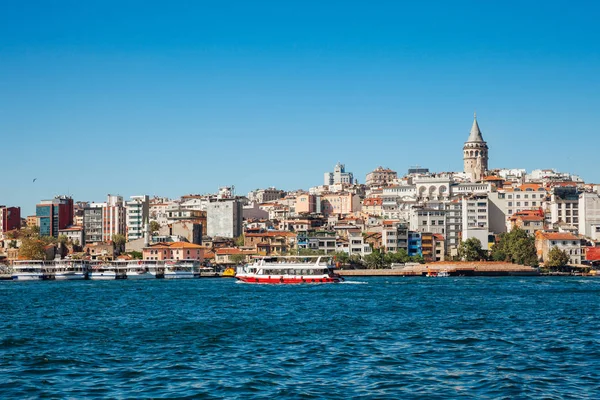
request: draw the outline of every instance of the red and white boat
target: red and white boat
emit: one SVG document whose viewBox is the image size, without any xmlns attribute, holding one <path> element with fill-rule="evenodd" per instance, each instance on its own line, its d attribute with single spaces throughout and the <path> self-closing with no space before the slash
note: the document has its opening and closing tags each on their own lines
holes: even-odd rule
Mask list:
<svg viewBox="0 0 600 400">
<path fill-rule="evenodd" d="M 321 259 L 331 259 L 331 257 L 323 256 L 276 256 L 256 258 L 253 263 L 242 267 L 238 267 L 238 271 L 235 277 L 242 282 L 251 283 L 276 284 L 324 283 L 338 283 L 344 281 L 344 278 L 334 272 L 334 266 Z M 305 261 L 316 258 L 315 262 L 307 262 Z"/>
</svg>

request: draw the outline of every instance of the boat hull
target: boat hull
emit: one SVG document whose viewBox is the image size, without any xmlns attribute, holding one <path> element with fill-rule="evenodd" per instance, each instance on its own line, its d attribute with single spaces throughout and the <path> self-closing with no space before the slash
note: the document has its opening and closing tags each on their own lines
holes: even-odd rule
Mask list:
<svg viewBox="0 0 600 400">
<path fill-rule="evenodd" d="M 82 280 L 86 278 L 85 273 L 81 272 L 82 273 L 58 273 L 54 275 L 54 279 L 57 280 Z"/>
<path fill-rule="evenodd" d="M 33 281 L 42 280 L 43 278 L 43 274 L 13 274 L 12 277 L 13 280 L 24 281 Z"/>
<path fill-rule="evenodd" d="M 117 280 L 116 275 L 115 273 L 103 272 L 91 272 L 89 275 L 89 279 L 92 280 Z"/>
<path fill-rule="evenodd" d="M 193 272 L 165 272 L 164 275 L 164 279 L 192 279 L 196 277 Z"/>
<path fill-rule="evenodd" d="M 247 283 L 270 284 L 300 284 L 323 283 L 339 283 L 343 281 L 343 278 L 339 277 L 310 276 L 298 277 L 264 276 L 238 275 L 235 277 L 241 281 Z"/>
<path fill-rule="evenodd" d="M 150 273 L 127 273 L 126 278 L 126 279 L 131 280 L 141 280 L 156 279 L 156 275 L 154 275 Z"/>
</svg>

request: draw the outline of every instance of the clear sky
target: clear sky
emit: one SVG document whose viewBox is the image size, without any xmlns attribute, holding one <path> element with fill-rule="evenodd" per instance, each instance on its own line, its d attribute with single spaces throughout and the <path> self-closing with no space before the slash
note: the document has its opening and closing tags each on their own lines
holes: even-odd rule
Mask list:
<svg viewBox="0 0 600 400">
<path fill-rule="evenodd" d="M 233 184 L 241 195 L 257 187 L 275 186 L 289 190 L 322 184 L 323 174 L 340 161 L 363 183 L 367 172 L 380 165 L 402 172 L 417 164 L 435 171 L 462 170 L 462 144 L 468 137 L 474 109 L 490 152 L 490 168 L 553 168 L 581 175 L 586 181 L 600 182 L 598 159 L 600 144 L 600 3 L 589 1 L 225 1 L 28 1 L 0 2 L 0 146 L 3 164 L 0 204 L 21 206 L 24 214 L 32 213 L 38 200 L 69 193 L 77 200 L 104 201 L 106 194 L 179 196 L 183 194 L 215 192 L 219 186 Z"/>
</svg>

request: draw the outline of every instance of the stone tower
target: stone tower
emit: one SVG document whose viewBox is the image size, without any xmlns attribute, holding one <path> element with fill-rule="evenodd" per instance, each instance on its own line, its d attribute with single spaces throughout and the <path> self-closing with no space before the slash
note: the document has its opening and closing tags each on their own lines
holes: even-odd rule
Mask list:
<svg viewBox="0 0 600 400">
<path fill-rule="evenodd" d="M 481 132 L 479 128 L 475 113 L 473 123 L 468 140 L 465 143 L 463 149 L 464 171 L 466 174 L 470 175 L 472 181 L 479 181 L 484 177 L 488 169 L 488 148 L 487 144 L 483 139 Z"/>
</svg>

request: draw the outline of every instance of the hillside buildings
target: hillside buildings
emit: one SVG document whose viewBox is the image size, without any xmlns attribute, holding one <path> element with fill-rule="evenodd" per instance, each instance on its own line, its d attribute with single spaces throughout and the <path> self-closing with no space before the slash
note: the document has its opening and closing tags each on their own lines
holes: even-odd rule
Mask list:
<svg viewBox="0 0 600 400">
<path fill-rule="evenodd" d="M 63 234 L 73 241 L 90 244 L 110 242 L 116 234 L 126 234 L 129 249 L 142 250 L 149 259 L 176 257 L 198 256 L 195 247 L 170 247 L 175 240 L 213 249 L 207 254 L 218 255 L 220 262 L 229 263 L 232 255 L 265 255 L 319 252 L 329 254 L 343 252 L 364 258 L 375 249 L 385 252 L 405 251 L 412 256 L 421 256 L 429 262 L 457 258 L 460 243 L 470 238 L 478 238 L 484 249 L 490 249 L 500 234 L 518 228 L 535 237 L 541 261 L 554 245 L 567 251 L 573 263 L 581 262 L 581 241 L 585 240 L 588 247 L 600 246 L 600 185 L 585 184 L 576 176 L 551 170 L 536 170 L 529 174 L 523 169 L 489 169 L 489 148 L 479 127 L 478 120 L 474 118 L 468 139 L 463 145 L 463 171 L 435 173 L 426 168 L 414 167 L 402 178 L 391 168 L 377 167 L 366 175 L 366 185 L 359 185 L 341 162 L 336 164 L 333 171 L 324 174 L 324 184 L 289 193 L 272 187 L 250 191 L 247 198 L 235 195 L 233 186 L 221 187 L 216 194 L 189 194 L 177 199 L 133 195 L 126 203 L 121 196 L 109 195 L 103 203 L 76 202 L 65 196 L 40 202 L 36 208 L 36 215 L 28 217 L 28 224 L 39 225 L 42 235 L 55 236 Z M 0 207 L 0 232 L 10 230 L 21 221 L 14 208 Z M 234 247 L 234 238 L 238 238 L 245 233 L 245 243 Z M 160 228 L 147 229 L 152 221 L 158 222 Z M 153 242 L 162 242 L 161 247 L 149 246 Z M 214 252 L 219 246 L 228 250 Z"/>
</svg>

